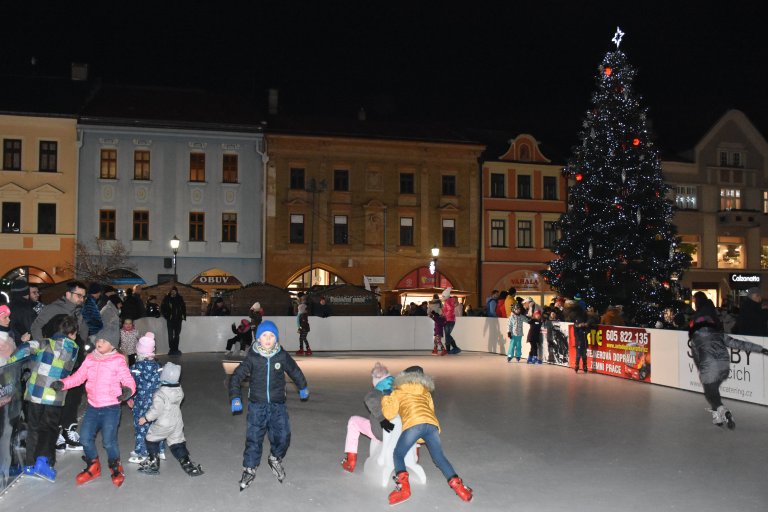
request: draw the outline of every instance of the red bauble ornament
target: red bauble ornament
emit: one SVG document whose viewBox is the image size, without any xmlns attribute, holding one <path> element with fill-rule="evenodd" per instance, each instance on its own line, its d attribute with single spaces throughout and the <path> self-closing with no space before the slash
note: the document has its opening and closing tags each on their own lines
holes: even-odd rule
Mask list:
<svg viewBox="0 0 768 512">
<path fill-rule="evenodd" d="M 634 138 L 632 142 L 633 145 L 635 146 L 639 146 L 640 142 L 640 139 L 638 138 Z"/>
<path fill-rule="evenodd" d="M 607 76 L 611 76 L 612 72 L 612 68 L 610 67 L 605 67 L 604 70 L 604 74 Z"/>
<path fill-rule="evenodd" d="M 662 284 L 665 288 L 669 288 L 670 287 L 670 283 L 667 281 L 663 281 Z"/>
<path fill-rule="evenodd" d="M 579 182 L 583 180 L 583 175 L 581 173 L 577 173 L 575 176 L 576 181 Z"/>
</svg>

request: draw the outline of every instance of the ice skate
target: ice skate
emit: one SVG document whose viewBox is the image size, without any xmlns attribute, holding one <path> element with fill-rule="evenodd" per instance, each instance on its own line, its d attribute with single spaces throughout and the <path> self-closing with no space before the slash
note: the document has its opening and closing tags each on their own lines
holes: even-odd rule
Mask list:
<svg viewBox="0 0 768 512">
<path fill-rule="evenodd" d="M 712 414 L 712 423 L 716 425 L 721 427 L 725 424 L 726 420 L 725 413 L 725 408 L 721 405 L 717 410 L 705 409 Z"/>
<path fill-rule="evenodd" d="M 725 415 L 727 428 L 731 430 L 735 429 L 736 424 L 735 423 L 732 413 L 730 411 L 726 409 Z"/>
<path fill-rule="evenodd" d="M 303 348 L 300 348 L 299 350 L 295 352 L 295 355 L 298 356 L 303 356 L 305 352 L 304 352 Z"/>
<path fill-rule="evenodd" d="M 472 489 L 464 485 L 461 478 L 455 476 L 449 480 L 448 484 L 463 501 L 471 501 L 473 497 L 473 493 Z"/>
<path fill-rule="evenodd" d="M 67 428 L 63 429 L 63 436 L 65 440 L 65 449 L 69 451 L 82 451 L 83 449 L 77 429 L 78 425 L 77 423 L 71 423 Z"/>
<path fill-rule="evenodd" d="M 268 463 L 273 473 L 277 478 L 280 483 L 282 483 L 286 475 L 285 471 L 281 463 L 281 459 L 278 458 L 270 454 L 268 458 Z"/>
<path fill-rule="evenodd" d="M 431 354 L 434 355 L 438 355 L 438 350 L 436 346 L 435 346 L 432 351 Z"/>
<path fill-rule="evenodd" d="M 256 468 L 244 468 L 239 485 L 241 492 L 246 488 L 253 482 L 255 478 Z"/>
<path fill-rule="evenodd" d="M 312 356 L 313 353 L 309 345 L 307 345 L 306 354 L 306 356 Z"/>
<path fill-rule="evenodd" d="M 409 480 L 409 473 L 402 471 L 393 477 L 396 486 L 395 490 L 390 493 L 388 498 L 390 506 L 401 503 L 409 499 L 411 494 Z"/>
<path fill-rule="evenodd" d="M 87 467 L 81 472 L 77 475 L 76 479 L 77 485 L 81 485 L 85 483 L 89 482 L 100 476 L 101 472 L 100 462 L 98 457 L 89 462 L 84 456 L 83 459 L 87 464 Z"/>
<path fill-rule="evenodd" d="M 357 458 L 357 453 L 346 452 L 346 457 L 342 460 L 341 464 L 344 470 L 351 473 L 355 470 Z"/>
<path fill-rule="evenodd" d="M 144 461 L 140 463 L 138 470 L 139 471 L 147 475 L 155 475 L 159 474 L 159 470 L 160 464 L 159 459 L 155 456 L 149 455 Z"/>
<path fill-rule="evenodd" d="M 109 465 L 111 473 L 111 478 L 112 482 L 116 487 L 120 487 L 124 482 L 125 478 L 123 468 L 121 463 L 119 459 L 115 459 L 117 460 L 109 461 Z"/>
<path fill-rule="evenodd" d="M 51 482 L 55 482 L 57 473 L 55 469 L 50 466 L 48 458 L 44 456 L 38 456 L 34 468 L 34 475 Z"/>
<path fill-rule="evenodd" d="M 193 477 L 202 475 L 204 472 L 199 464 L 195 464 L 190 460 L 188 456 L 183 458 L 179 461 L 182 468 L 189 476 Z"/>
</svg>

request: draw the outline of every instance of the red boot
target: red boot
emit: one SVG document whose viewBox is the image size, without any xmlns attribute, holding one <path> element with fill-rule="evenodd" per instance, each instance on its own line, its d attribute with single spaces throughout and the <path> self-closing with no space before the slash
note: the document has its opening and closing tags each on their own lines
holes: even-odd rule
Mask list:
<svg viewBox="0 0 768 512">
<path fill-rule="evenodd" d="M 87 464 L 86 468 L 76 476 L 76 481 L 77 485 L 81 485 L 85 483 L 89 482 L 99 477 L 101 473 L 100 462 L 98 457 L 89 462 L 83 457 Z"/>
<path fill-rule="evenodd" d="M 409 481 L 409 474 L 403 470 L 397 474 L 394 478 L 396 489 L 389 494 L 389 504 L 392 505 L 398 504 L 407 500 L 411 496 Z"/>
<path fill-rule="evenodd" d="M 471 501 L 473 496 L 472 489 L 464 485 L 462 481 L 458 476 L 455 476 L 448 481 L 449 485 L 463 501 Z"/>
<path fill-rule="evenodd" d="M 313 353 L 311 349 L 307 343 L 306 356 L 312 356 Z"/>
<path fill-rule="evenodd" d="M 123 483 L 125 479 L 124 474 L 123 468 L 119 459 L 109 462 L 111 472 L 111 476 L 112 482 L 116 487 L 120 487 Z"/>
<path fill-rule="evenodd" d="M 354 472 L 355 466 L 356 468 L 357 453 L 347 452 L 345 458 L 341 464 L 343 469 L 351 473 Z"/>
<path fill-rule="evenodd" d="M 305 353 L 303 349 L 304 348 L 300 348 L 295 354 L 297 356 L 303 356 Z"/>
</svg>

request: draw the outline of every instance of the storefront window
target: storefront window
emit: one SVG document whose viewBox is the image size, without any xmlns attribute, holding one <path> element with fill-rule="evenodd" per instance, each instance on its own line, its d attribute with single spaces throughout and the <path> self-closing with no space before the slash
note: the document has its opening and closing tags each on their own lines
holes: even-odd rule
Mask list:
<svg viewBox="0 0 768 512">
<path fill-rule="evenodd" d="M 696 235 L 681 235 L 681 242 L 678 249 L 691 257 L 691 267 L 694 268 L 699 267 L 699 258 L 700 246 L 699 237 Z"/>
<path fill-rule="evenodd" d="M 717 258 L 718 268 L 725 269 L 741 269 L 745 268 L 745 261 L 743 239 L 736 237 L 718 237 L 717 254 Z"/>
</svg>

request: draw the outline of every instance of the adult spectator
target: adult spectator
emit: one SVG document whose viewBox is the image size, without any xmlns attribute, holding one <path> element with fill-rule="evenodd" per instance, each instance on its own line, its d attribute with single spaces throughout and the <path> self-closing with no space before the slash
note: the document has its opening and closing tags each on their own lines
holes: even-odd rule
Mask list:
<svg viewBox="0 0 768 512">
<path fill-rule="evenodd" d="M 33 304 L 33 308 L 37 316 L 40 312 L 43 309 L 44 305 L 40 300 L 40 293 L 38 285 L 30 282 L 29 287 L 29 299 Z"/>
<path fill-rule="evenodd" d="M 27 333 L 31 333 L 31 326 L 38 313 L 34 310 L 34 304 L 30 298 L 30 288 L 26 280 L 22 278 L 18 278 L 12 282 L 10 290 L 10 301 L 9 306 L 12 313 L 10 320 L 9 330 L 12 337 L 16 340 L 20 340 L 23 335 Z"/>
<path fill-rule="evenodd" d="M 504 308 L 507 319 L 511 313 L 516 302 L 516 290 L 514 287 L 510 287 L 507 291 L 507 296 L 505 297 Z"/>
<path fill-rule="evenodd" d="M 485 311 L 487 317 L 496 317 L 496 313 L 497 303 L 499 295 L 499 291 L 495 289 L 491 291 L 491 295 L 486 299 L 486 307 Z"/>
<path fill-rule="evenodd" d="M 626 325 L 621 310 L 618 306 L 610 305 L 606 310 L 600 319 L 600 324 L 605 325 L 622 326 Z"/>
<path fill-rule="evenodd" d="M 52 336 L 56 328 L 48 325 L 51 320 L 61 314 L 73 316 L 77 319 L 78 327 L 76 342 L 78 346 L 78 353 L 73 370 L 74 372 L 79 367 L 85 358 L 88 335 L 88 327 L 82 315 L 82 307 L 87 294 L 86 285 L 76 280 L 67 283 L 64 296 L 45 306 L 33 322 L 31 328 L 33 340 L 43 340 Z M 60 424 L 63 428 L 62 432 L 63 438 L 57 441 L 57 450 L 64 448 L 68 450 L 82 451 L 82 446 L 79 441 L 79 437 L 77 420 L 79 407 L 85 386 L 81 385 L 68 390 L 67 397 L 62 409 Z"/>
<path fill-rule="evenodd" d="M 316 316 L 323 318 L 327 318 L 331 314 L 330 307 L 327 303 L 325 296 L 321 296 L 317 307 Z"/>
<path fill-rule="evenodd" d="M 115 292 L 115 294 L 110 295 L 107 301 L 100 311 L 101 317 L 104 325 L 121 325 L 120 319 L 123 302 L 119 296 Z"/>
<path fill-rule="evenodd" d="M 757 287 L 752 287 L 747 290 L 745 295 L 742 299 L 741 305 L 737 319 L 736 324 L 733 328 L 733 332 L 741 335 L 768 336 L 768 310 L 762 309 L 762 291 Z"/>
<path fill-rule="evenodd" d="M 506 290 L 502 290 L 499 294 L 497 299 L 496 312 L 495 316 L 499 318 L 508 318 L 511 311 L 507 311 L 505 306 L 508 293 Z"/>
<path fill-rule="evenodd" d="M 230 316 L 230 311 L 222 297 L 217 297 L 214 299 L 208 314 L 210 316 Z"/>
<path fill-rule="evenodd" d="M 526 311 L 526 316 L 532 318 L 535 311 L 542 312 L 541 307 L 536 303 L 532 297 L 527 297 L 523 302 L 523 306 Z"/>
<path fill-rule="evenodd" d="M 94 336 L 102 329 L 103 324 L 98 304 L 100 300 L 103 290 L 102 285 L 96 282 L 94 282 L 89 285 L 86 298 L 85 298 L 82 309 L 82 315 L 88 327 L 88 337 Z"/>
<path fill-rule="evenodd" d="M 161 314 L 166 320 L 168 333 L 169 349 L 169 356 L 181 355 L 179 348 L 179 339 L 183 321 L 186 320 L 186 306 L 183 298 L 179 295 L 177 287 L 173 286 L 169 292 L 164 298 L 161 304 Z"/>
<path fill-rule="evenodd" d="M 127 288 L 126 291 L 125 298 L 123 299 L 122 316 L 123 319 L 128 319 L 135 320 L 145 316 L 145 308 L 143 302 L 138 294 L 136 294 L 132 288 Z"/>
<path fill-rule="evenodd" d="M 157 302 L 157 297 L 154 295 L 150 295 L 147 300 L 145 309 L 147 317 L 160 318 L 161 314 L 160 310 L 160 306 Z"/>
<path fill-rule="evenodd" d="M 451 296 L 452 287 L 448 287 L 442 291 L 443 305 L 443 314 L 446 320 L 444 328 L 445 338 L 446 342 L 445 347 L 449 354 L 458 354 L 462 351 L 457 345 L 455 340 L 452 335 L 452 331 L 455 326 L 456 315 L 455 311 L 457 307 L 457 299 Z"/>
</svg>

